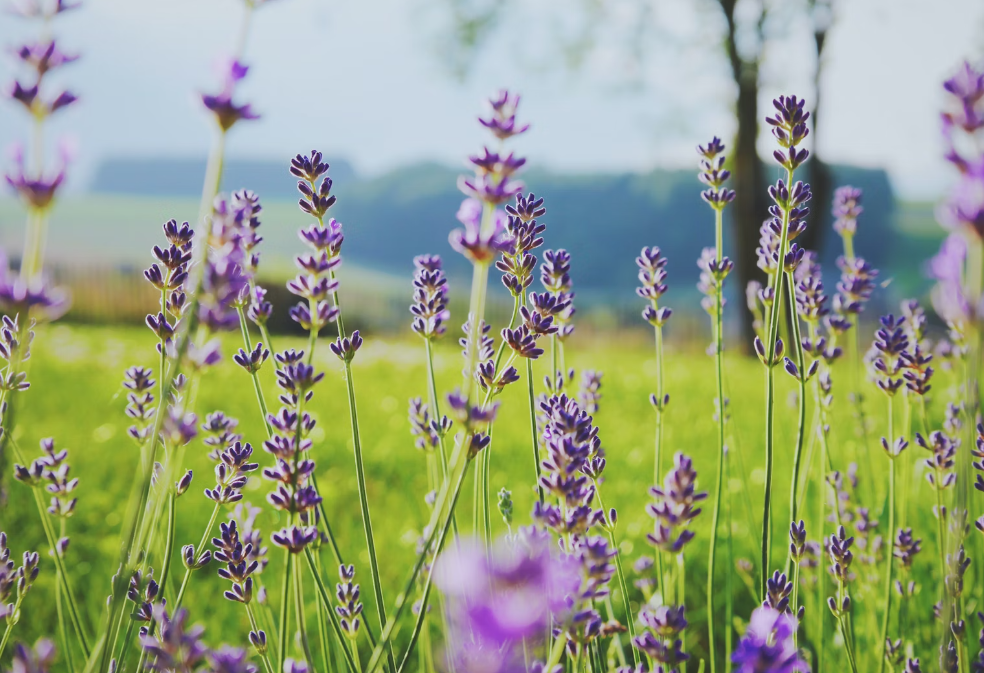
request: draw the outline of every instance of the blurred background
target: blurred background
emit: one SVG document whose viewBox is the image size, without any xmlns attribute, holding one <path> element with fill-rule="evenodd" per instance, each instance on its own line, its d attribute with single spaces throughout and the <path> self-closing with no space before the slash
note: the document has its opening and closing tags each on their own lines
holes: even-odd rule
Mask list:
<svg viewBox="0 0 984 673">
<path fill-rule="evenodd" d="M 920 266 L 942 237 L 933 209 L 953 177 L 943 160 L 938 121 L 943 81 L 964 58 L 980 58 L 984 44 L 984 3 L 975 0 L 365 0 L 270 0 L 254 18 L 244 61 L 251 67 L 241 93 L 263 117 L 236 127 L 230 136 L 224 189 L 252 188 L 263 198 L 264 272 L 270 285 L 289 276 L 297 226 L 302 223 L 287 162 L 296 153 L 320 148 L 331 164 L 338 204 L 332 212 L 346 227 L 344 290 L 359 309 L 356 324 L 379 330 L 406 330 L 412 256 L 431 251 L 448 259 L 455 295 L 464 302 L 466 263 L 446 243 L 461 196 L 454 185 L 468 154 L 479 150 L 486 136 L 476 121 L 484 98 L 503 86 L 523 93 L 520 117 L 533 125 L 512 147 L 529 160 L 524 182 L 548 202 L 546 246 L 569 248 L 583 326 L 600 329 L 638 325 L 634 257 L 642 245 L 659 245 L 671 259 L 669 305 L 684 317 L 672 326 L 677 339 L 706 326 L 696 302 L 697 256 L 713 239 L 712 216 L 700 200 L 695 146 L 719 134 L 729 146 L 739 198 L 730 214 L 726 252 L 738 261 L 729 330 L 744 329 L 743 286 L 754 274 L 758 228 L 768 207 L 766 188 L 779 174 L 771 160 L 772 140 L 762 122 L 777 94 L 791 92 L 806 98 L 817 120 L 809 141 L 815 207 L 806 245 L 819 249 L 833 285 L 839 241 L 830 229 L 829 203 L 833 188 L 846 182 L 866 190 L 857 250 L 883 272 L 883 305 L 927 290 Z M 218 89 L 218 67 L 238 37 L 241 0 L 90 0 L 58 21 L 61 48 L 82 53 L 80 61 L 52 75 L 68 83 L 82 101 L 51 120 L 50 165 L 59 151 L 73 156 L 66 189 L 52 216 L 48 258 L 54 276 L 73 291 L 74 305 L 65 320 L 81 322 L 139 321 L 156 299 L 146 283 L 136 282 L 165 219 L 194 220 L 212 129 L 195 93 Z M 0 196 L 0 242 L 16 266 L 26 214 L 9 189 Z M 12 147 L 30 136 L 27 117 L 9 100 L 0 104 L 0 147 Z M 35 33 L 32 24 L 6 14 L 0 16 L 0 44 L 12 46 Z M 2 60 L 0 79 L 10 81 L 15 74 L 13 58 Z M 289 330 L 283 298 L 278 324 Z"/>
</svg>

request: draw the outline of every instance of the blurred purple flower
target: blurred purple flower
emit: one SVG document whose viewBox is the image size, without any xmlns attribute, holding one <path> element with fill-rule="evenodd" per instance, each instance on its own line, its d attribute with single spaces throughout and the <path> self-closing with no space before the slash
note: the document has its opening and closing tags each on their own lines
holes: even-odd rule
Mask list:
<svg viewBox="0 0 984 673">
<path fill-rule="evenodd" d="M 546 541 L 529 546 L 499 543 L 488 554 L 482 545 L 465 542 L 442 553 L 435 565 L 435 580 L 448 599 L 452 618 L 463 634 L 470 634 L 494 648 L 508 648 L 526 639 L 534 642 L 540 640 L 551 621 L 563 622 L 570 605 L 569 597 L 577 590 L 580 582 L 577 564 L 568 558 L 551 552 L 550 546 Z M 456 640 L 468 640 L 467 636 Z"/>
<path fill-rule="evenodd" d="M 797 620 L 792 616 L 778 611 L 770 607 L 763 606 L 758 608 L 753 612 L 746 632 L 732 656 L 732 660 L 736 665 L 736 673 L 809 673 L 809 666 L 799 655 L 793 641 L 793 635 L 797 628 Z"/>
</svg>

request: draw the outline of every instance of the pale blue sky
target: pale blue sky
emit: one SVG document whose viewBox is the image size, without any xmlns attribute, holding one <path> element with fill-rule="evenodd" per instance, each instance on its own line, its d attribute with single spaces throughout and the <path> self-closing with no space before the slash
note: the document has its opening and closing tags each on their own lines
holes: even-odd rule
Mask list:
<svg viewBox="0 0 984 673">
<path fill-rule="evenodd" d="M 265 117 L 261 121 L 235 129 L 228 151 L 233 155 L 283 159 L 316 146 L 351 162 L 367 175 L 426 158 L 456 164 L 485 139 L 474 121 L 482 96 L 505 84 L 524 93 L 523 115 L 535 128 L 516 145 L 534 164 L 567 171 L 628 170 L 694 165 L 693 146 L 714 134 L 727 136 L 734 128 L 728 110 L 732 94 L 722 53 L 713 44 L 719 29 L 717 13 L 693 11 L 707 0 L 652 0 L 653 16 L 665 28 L 652 39 L 642 67 L 628 60 L 621 45 L 634 24 L 636 0 L 605 0 L 606 24 L 590 62 L 575 72 L 556 65 L 555 36 L 575 23 L 561 11 L 574 0 L 516 0 L 466 82 L 456 82 L 443 65 L 439 45 L 447 34 L 446 0 L 274 0 L 256 14 L 245 60 L 253 66 L 243 93 Z M 76 187 L 82 186 L 93 165 L 105 156 L 202 156 L 211 132 L 191 92 L 215 87 L 214 63 L 233 45 L 242 9 L 239 0 L 87 0 L 83 9 L 64 16 L 55 29 L 67 49 L 83 51 L 84 60 L 59 74 L 84 100 L 56 122 L 53 136 L 72 135 L 79 147 Z M 981 57 L 984 44 L 984 4 L 977 0 L 840 0 L 837 21 L 830 34 L 824 89 L 827 103 L 820 148 L 828 160 L 887 168 L 901 194 L 932 199 L 953 177 L 939 157 L 938 120 L 941 81 L 964 56 Z M 810 96 L 812 37 L 793 19 L 780 27 L 788 37 L 771 44 L 765 63 L 766 95 L 800 92 Z M 28 126 L 20 113 L 7 102 L 0 105 L 0 147 L 25 136 Z M 31 34 L 33 24 L 0 14 L 0 41 L 7 46 Z M 12 74 L 12 61 L 5 59 L 0 67 L 4 81 Z M 777 3 L 788 8 L 800 0 Z"/>
</svg>

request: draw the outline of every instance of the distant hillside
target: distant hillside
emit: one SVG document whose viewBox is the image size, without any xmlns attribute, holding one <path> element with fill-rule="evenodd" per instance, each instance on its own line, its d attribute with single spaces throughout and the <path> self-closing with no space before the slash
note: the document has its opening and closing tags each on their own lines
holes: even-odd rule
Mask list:
<svg viewBox="0 0 984 673">
<path fill-rule="evenodd" d="M 207 164 L 204 158 L 111 158 L 100 163 L 88 191 L 98 194 L 134 195 L 177 197 L 199 197 Z M 233 158 L 227 161 L 224 168 L 223 189 L 236 189 L 246 186 L 271 199 L 293 199 L 295 182 L 289 175 L 286 162 L 280 161 L 240 159 Z M 349 182 L 355 180 L 355 172 L 351 165 L 343 160 L 333 160 L 330 165 L 333 179 Z"/>
<path fill-rule="evenodd" d="M 682 300 L 696 291 L 696 261 L 703 247 L 713 243 L 712 216 L 699 197 L 701 186 L 692 170 L 656 170 L 646 173 L 571 175 L 530 170 L 523 176 L 528 188 L 546 199 L 546 247 L 565 247 L 572 253 L 575 285 L 582 302 L 632 304 L 636 275 L 633 260 L 643 245 L 659 245 L 668 257 L 672 296 Z M 460 255 L 452 254 L 446 237 L 457 224 L 454 216 L 463 197 L 455 186 L 460 170 L 430 163 L 404 167 L 373 178 L 360 178 L 345 161 L 334 159 L 331 172 L 338 201 L 331 213 L 346 225 L 346 256 L 357 264 L 408 279 L 412 271 L 412 256 L 427 252 L 444 255 L 452 276 L 467 276 L 468 264 Z M 304 218 L 285 201 L 295 199 L 294 183 L 283 162 L 230 160 L 224 182 L 225 189 L 253 188 L 267 204 L 265 233 L 267 254 L 286 257 L 298 248 L 293 230 Z M 164 206 L 163 196 L 181 196 L 186 204 L 197 196 L 205 164 L 189 160 L 113 160 L 100 167 L 91 190 L 105 194 L 148 195 Z M 857 249 L 880 269 L 891 265 L 899 244 L 893 232 L 895 200 L 885 171 L 834 165 L 834 184 L 852 184 L 865 190 L 865 210 L 857 239 Z M 830 270 L 839 250 L 839 239 L 828 229 L 821 256 Z M 135 225 L 149 215 L 130 208 L 129 221 Z M 188 218 L 190 209 L 185 205 L 170 216 Z M 155 236 L 157 222 L 150 220 L 151 229 L 138 228 Z M 740 288 L 730 287 L 737 300 Z"/>
</svg>

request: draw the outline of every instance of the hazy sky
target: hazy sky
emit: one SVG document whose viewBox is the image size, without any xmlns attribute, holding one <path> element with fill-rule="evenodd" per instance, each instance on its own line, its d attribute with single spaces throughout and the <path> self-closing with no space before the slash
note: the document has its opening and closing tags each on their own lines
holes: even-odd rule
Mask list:
<svg viewBox="0 0 984 673">
<path fill-rule="evenodd" d="M 734 128 L 728 110 L 733 93 L 717 38 L 721 20 L 707 0 L 652 0 L 649 17 L 660 29 L 646 34 L 644 55 L 631 59 L 626 38 L 638 24 L 640 0 L 607 0 L 595 49 L 579 69 L 563 67 L 557 35 L 569 35 L 578 25 L 575 0 L 514 0 L 464 83 L 451 76 L 440 47 L 448 37 L 448 0 L 273 0 L 255 15 L 245 58 L 252 68 L 242 94 L 265 116 L 261 121 L 235 128 L 228 148 L 232 155 L 283 159 L 314 147 L 352 162 L 367 175 L 426 158 L 456 164 L 486 138 L 474 121 L 482 97 L 503 85 L 523 91 L 522 114 L 535 128 L 515 146 L 535 164 L 568 171 L 627 170 L 694 165 L 693 146 L 717 133 L 727 138 Z M 72 136 L 78 144 L 79 187 L 95 163 L 106 156 L 202 156 L 211 132 L 192 92 L 216 88 L 215 64 L 234 44 L 243 14 L 239 0 L 86 0 L 84 8 L 59 19 L 55 29 L 66 49 L 82 51 L 85 59 L 58 74 L 84 101 L 58 119 L 53 137 Z M 984 44 L 984 3 L 979 0 L 840 0 L 836 23 L 830 34 L 823 88 L 827 106 L 819 146 L 827 160 L 888 168 L 896 188 L 909 197 L 936 197 L 952 177 L 939 157 L 940 83 L 964 57 L 980 58 Z M 783 92 L 812 94 L 812 38 L 800 20 L 780 18 L 773 29 L 786 37 L 770 43 L 765 62 L 766 97 Z M 0 146 L 7 147 L 27 134 L 26 119 L 8 102 L 0 103 Z M 9 45 L 32 34 L 33 23 L 0 14 L 0 42 Z M 0 73 L 6 81 L 13 72 L 13 61 L 5 58 Z M 772 4 L 795 7 L 799 0 Z"/>
</svg>

